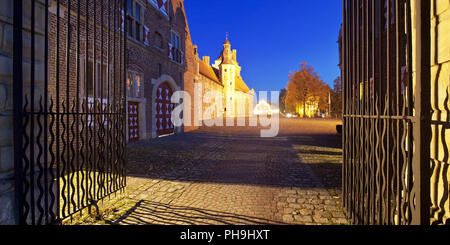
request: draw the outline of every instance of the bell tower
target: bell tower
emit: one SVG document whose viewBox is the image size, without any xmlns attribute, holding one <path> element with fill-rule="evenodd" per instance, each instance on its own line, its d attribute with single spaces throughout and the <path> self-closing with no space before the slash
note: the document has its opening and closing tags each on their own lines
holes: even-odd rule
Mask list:
<svg viewBox="0 0 450 245">
<path fill-rule="evenodd" d="M 222 58 L 221 56 L 222 61 L 219 66 L 220 74 L 220 79 L 224 86 L 224 90 L 226 113 L 224 114 L 228 117 L 234 117 L 236 113 L 235 102 L 236 101 L 235 94 L 236 80 L 235 82 L 236 74 L 236 67 L 233 61 L 233 53 L 231 50 L 231 44 L 228 38 L 228 32 L 225 42 L 223 43 Z"/>
<path fill-rule="evenodd" d="M 221 57 L 222 61 L 219 66 L 221 79 L 224 85 L 224 93 L 226 104 L 225 102 L 226 110 L 226 117 L 234 117 L 236 112 L 235 105 L 236 98 L 235 97 L 235 83 L 236 71 L 236 67 L 233 61 L 233 57 L 234 57 L 233 53 L 231 49 L 231 44 L 228 39 L 228 35 L 227 33 L 226 40 L 223 45 L 223 49 Z"/>
</svg>

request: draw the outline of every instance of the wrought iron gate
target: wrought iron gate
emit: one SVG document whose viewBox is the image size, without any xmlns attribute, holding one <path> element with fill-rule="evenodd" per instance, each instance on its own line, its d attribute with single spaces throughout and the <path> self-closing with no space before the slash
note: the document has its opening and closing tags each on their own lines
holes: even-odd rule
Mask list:
<svg viewBox="0 0 450 245">
<path fill-rule="evenodd" d="M 33 0 L 29 1 L 14 1 L 14 59 L 13 63 L 14 77 L 14 141 L 16 182 L 17 214 L 20 224 L 41 224 L 58 223 L 109 195 L 123 189 L 126 183 L 125 176 L 126 149 L 125 92 L 125 73 L 126 27 L 122 20 L 127 7 L 124 0 Z"/>
<path fill-rule="evenodd" d="M 349 219 L 356 224 L 429 224 L 430 200 L 429 176 L 430 160 L 429 149 L 430 135 L 430 0 L 343 0 L 343 23 L 340 42 L 342 63 L 344 124 L 343 143 L 344 152 L 343 161 L 343 182 L 344 208 Z"/>
</svg>

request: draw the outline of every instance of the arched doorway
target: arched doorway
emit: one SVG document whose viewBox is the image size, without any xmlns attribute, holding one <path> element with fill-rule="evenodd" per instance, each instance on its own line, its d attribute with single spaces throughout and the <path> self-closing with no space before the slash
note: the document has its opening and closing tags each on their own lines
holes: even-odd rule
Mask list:
<svg viewBox="0 0 450 245">
<path fill-rule="evenodd" d="M 175 105 L 171 103 L 171 99 L 173 94 L 173 90 L 166 81 L 158 86 L 156 93 L 155 104 L 155 110 L 156 108 L 155 114 L 156 126 L 157 136 L 167 135 L 174 133 L 174 126 L 171 119 L 172 113 Z"/>
</svg>

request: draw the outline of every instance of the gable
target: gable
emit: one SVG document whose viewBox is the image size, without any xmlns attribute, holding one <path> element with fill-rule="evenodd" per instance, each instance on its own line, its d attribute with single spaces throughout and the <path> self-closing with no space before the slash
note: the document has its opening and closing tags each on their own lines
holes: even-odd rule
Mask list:
<svg viewBox="0 0 450 245">
<path fill-rule="evenodd" d="M 161 12 L 167 16 L 168 16 L 169 4 L 169 0 L 147 0 L 148 2 L 156 8 L 160 10 L 160 12 Z"/>
<path fill-rule="evenodd" d="M 218 78 L 218 75 L 214 68 L 207 64 L 202 60 L 199 60 L 199 73 L 212 80 L 221 85 L 223 85 L 222 84 Z"/>
</svg>

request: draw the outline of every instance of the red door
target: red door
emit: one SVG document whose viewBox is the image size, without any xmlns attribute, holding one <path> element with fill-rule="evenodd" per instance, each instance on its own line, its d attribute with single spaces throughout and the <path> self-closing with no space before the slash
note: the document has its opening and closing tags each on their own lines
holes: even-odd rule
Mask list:
<svg viewBox="0 0 450 245">
<path fill-rule="evenodd" d="M 128 102 L 128 117 L 129 137 L 129 142 L 134 142 L 139 141 L 139 104 L 136 102 Z"/>
<path fill-rule="evenodd" d="M 156 127 L 158 136 L 170 134 L 174 133 L 174 126 L 171 119 L 172 112 L 174 108 L 174 104 L 171 103 L 171 99 L 173 92 L 169 85 L 167 83 L 163 83 L 158 87 L 156 96 L 155 100 L 156 108 L 155 117 L 156 123 Z"/>
</svg>

